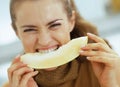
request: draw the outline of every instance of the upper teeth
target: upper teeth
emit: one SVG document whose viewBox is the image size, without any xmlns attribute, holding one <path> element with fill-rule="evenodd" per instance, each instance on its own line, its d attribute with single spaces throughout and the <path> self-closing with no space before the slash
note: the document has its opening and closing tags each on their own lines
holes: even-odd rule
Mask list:
<svg viewBox="0 0 120 87">
<path fill-rule="evenodd" d="M 50 48 L 52 49 L 44 50 L 39 50 L 39 54 L 40 53 L 44 54 L 42 53 L 48 53 L 56 50 L 56 48 Z"/>
</svg>

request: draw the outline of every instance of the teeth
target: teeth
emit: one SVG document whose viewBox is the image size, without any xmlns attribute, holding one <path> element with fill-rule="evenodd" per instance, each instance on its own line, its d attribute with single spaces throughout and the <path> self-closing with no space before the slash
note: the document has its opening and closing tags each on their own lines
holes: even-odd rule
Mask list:
<svg viewBox="0 0 120 87">
<path fill-rule="evenodd" d="M 39 53 L 44 54 L 44 53 L 48 53 L 56 50 L 56 48 L 50 48 L 52 49 L 44 50 L 39 50 Z"/>
</svg>

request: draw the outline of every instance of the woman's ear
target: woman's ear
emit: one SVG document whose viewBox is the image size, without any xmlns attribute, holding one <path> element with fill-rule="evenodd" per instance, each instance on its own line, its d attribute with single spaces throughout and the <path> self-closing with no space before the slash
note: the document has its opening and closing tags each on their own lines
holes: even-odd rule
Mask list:
<svg viewBox="0 0 120 87">
<path fill-rule="evenodd" d="M 72 15 L 70 19 L 70 32 L 72 32 L 72 30 L 73 30 L 75 25 L 75 21 L 76 15 L 74 14 L 76 14 L 74 10 L 72 11 Z"/>
</svg>

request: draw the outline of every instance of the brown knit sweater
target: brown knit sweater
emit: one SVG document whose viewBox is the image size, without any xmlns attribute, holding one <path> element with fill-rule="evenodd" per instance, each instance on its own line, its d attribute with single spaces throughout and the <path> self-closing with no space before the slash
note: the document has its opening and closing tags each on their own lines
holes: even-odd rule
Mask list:
<svg viewBox="0 0 120 87">
<path fill-rule="evenodd" d="M 59 67 L 57 69 L 53 71 L 38 70 L 39 72 L 39 73 L 35 78 L 35 80 L 39 86 L 40 87 L 100 87 L 100 83 L 99 85 L 98 81 L 93 72 L 90 62 L 87 61 L 87 60 L 82 63 L 76 59 L 76 60 L 73 61 L 69 63 Z"/>
</svg>

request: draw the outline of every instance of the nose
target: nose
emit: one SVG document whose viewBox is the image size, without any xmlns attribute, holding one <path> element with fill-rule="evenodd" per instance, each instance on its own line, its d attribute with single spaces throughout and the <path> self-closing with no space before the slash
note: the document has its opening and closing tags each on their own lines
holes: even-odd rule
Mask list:
<svg viewBox="0 0 120 87">
<path fill-rule="evenodd" d="M 48 46 L 52 40 L 52 37 L 50 33 L 45 31 L 43 31 L 39 33 L 38 36 L 38 44 L 41 46 Z"/>
</svg>

